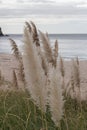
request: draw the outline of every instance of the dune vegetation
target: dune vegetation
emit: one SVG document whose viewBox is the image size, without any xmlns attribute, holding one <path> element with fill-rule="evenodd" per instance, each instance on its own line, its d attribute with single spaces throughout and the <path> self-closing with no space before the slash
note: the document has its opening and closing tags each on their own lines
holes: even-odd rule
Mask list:
<svg viewBox="0 0 87 130">
<path fill-rule="evenodd" d="M 49 35 L 37 30 L 36 25 L 32 22 L 28 23 L 27 21 L 24 30 L 24 45 L 23 50 L 24 48 L 24 52 L 22 55 L 18 48 L 15 41 L 12 39 L 8 39 L 10 40 L 14 56 L 18 62 L 19 71 L 18 74 L 20 80 L 21 80 L 23 89 L 19 89 L 19 87 L 17 75 L 15 69 L 13 72 L 13 79 L 11 83 L 5 80 L 1 73 L 0 74 L 0 85 L 3 85 L 7 83 L 15 89 L 7 89 L 6 91 L 0 90 L 0 130 L 55 130 L 86 130 L 87 128 L 87 105 L 86 101 L 83 101 L 81 97 L 81 93 L 80 86 L 81 88 L 80 79 L 79 61 L 78 58 L 77 58 L 72 61 L 72 71 L 70 79 L 67 84 L 65 80 L 65 76 L 64 59 L 59 55 L 58 48 L 58 42 L 56 39 L 54 44 L 54 48 L 52 48 L 50 42 Z"/>
</svg>

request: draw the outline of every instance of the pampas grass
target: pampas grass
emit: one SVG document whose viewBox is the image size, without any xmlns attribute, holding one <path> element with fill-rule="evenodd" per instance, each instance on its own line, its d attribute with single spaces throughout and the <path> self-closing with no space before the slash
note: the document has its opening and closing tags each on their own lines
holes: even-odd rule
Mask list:
<svg viewBox="0 0 87 130">
<path fill-rule="evenodd" d="M 3 83 L 4 85 L 5 80 L 3 76 L 2 77 L 2 73 L 0 69 L 0 87 Z"/>
<path fill-rule="evenodd" d="M 65 82 L 65 74 L 64 63 L 63 59 L 60 55 L 60 59 L 59 63 L 60 65 L 59 66 L 61 75 L 62 81 L 62 88 L 64 92 L 65 90 L 65 85 L 66 87 Z"/>
<path fill-rule="evenodd" d="M 54 55 L 53 53 L 54 59 L 54 65 L 56 68 L 57 64 L 58 52 L 58 41 L 56 39 L 55 44 L 54 48 L 55 46 L 54 51 Z"/>
<path fill-rule="evenodd" d="M 10 40 L 12 48 L 13 53 L 17 60 L 20 60 L 22 58 L 21 55 L 21 54 L 17 46 L 15 41 L 14 40 L 10 38 L 9 40 Z"/>
<path fill-rule="evenodd" d="M 26 26 L 26 27 L 31 34 L 32 30 L 32 29 L 29 23 L 27 22 L 25 22 Z"/>
<path fill-rule="evenodd" d="M 26 84 L 25 76 L 23 63 L 22 56 L 16 43 L 13 39 L 10 38 L 9 40 L 10 40 L 12 48 L 13 53 L 15 57 L 18 61 L 19 63 L 19 76 L 20 80 L 24 83 L 25 86 Z M 26 23 L 27 25 L 28 26 L 28 23 Z M 15 73 L 14 71 L 13 73 Z M 28 27 L 28 28 L 29 28 L 30 27 Z"/>
<path fill-rule="evenodd" d="M 33 42 L 37 45 L 35 46 L 40 46 L 39 38 L 36 26 L 35 25 L 31 20 L 30 22 L 32 26 L 33 39 Z"/>
<path fill-rule="evenodd" d="M 65 75 L 64 63 L 62 57 L 60 57 L 60 68 L 61 76 L 64 77 Z"/>
<path fill-rule="evenodd" d="M 25 75 L 24 70 L 23 61 L 19 62 L 19 74 L 18 72 L 20 80 L 24 83 L 25 86 L 26 84 Z"/>
<path fill-rule="evenodd" d="M 77 129 L 81 129 L 81 130 L 87 127 L 86 118 L 87 115 L 86 104 L 83 103 L 85 102 L 81 102 L 81 95 L 80 86 L 81 88 L 80 79 L 80 64 L 78 58 L 75 60 L 73 60 L 72 69 L 71 79 L 70 80 L 67 84 L 61 80 L 66 78 L 63 59 L 60 56 L 60 60 L 59 62 L 60 66 L 58 66 L 58 41 L 55 41 L 54 48 L 54 49 L 51 48 L 50 43 L 49 35 L 41 32 L 38 33 L 37 29 L 34 23 L 30 21 L 30 23 L 26 22 L 26 26 L 24 32 L 24 47 L 23 62 L 22 60 L 22 56 L 14 40 L 11 39 L 13 53 L 19 63 L 19 73 L 21 81 L 25 82 L 24 80 L 26 77 L 26 81 L 25 86 L 27 90 L 22 93 L 22 91 L 18 92 L 19 86 L 18 81 L 19 77 L 17 77 L 18 73 L 15 73 L 18 71 L 13 70 L 13 77 L 12 84 L 11 84 L 17 91 L 11 92 L 5 96 L 3 94 L 3 100 L 2 98 L 2 94 L 1 94 L 0 98 L 1 109 L 0 107 L 1 117 L 1 123 L 0 128 L 3 129 L 3 128 L 8 129 L 12 128 L 25 129 L 49 130 L 53 129 L 60 130 L 67 129 L 73 130 L 73 128 L 77 130 Z M 73 92 L 73 94 L 74 99 L 78 99 L 76 100 L 78 101 L 71 99 L 70 94 L 72 94 Z M 0 70 L 0 84 L 2 80 L 2 75 Z M 62 90 L 63 86 L 66 91 L 65 91 L 67 95 L 64 94 Z M 7 84 L 1 84 L 3 85 L 7 85 L 8 81 L 3 81 Z M 66 100 L 65 105 L 64 104 L 64 95 Z M 61 73 L 57 73 L 59 72 L 59 69 Z M 14 98 L 15 102 L 13 103 Z M 4 104 L 3 106 L 3 102 L 4 100 Z M 14 127 L 14 123 L 16 124 Z M 39 36 L 40 33 L 40 38 Z"/>
<path fill-rule="evenodd" d="M 77 92 L 75 92 L 75 95 L 78 101 L 81 101 L 81 96 L 80 85 L 81 87 L 80 82 L 80 73 L 79 66 L 79 62 L 78 57 L 75 62 L 73 59 L 73 73 L 74 83 L 74 87 L 75 85 L 74 89 L 77 88 Z"/>
<path fill-rule="evenodd" d="M 73 58 L 72 63 L 72 67 L 71 74 L 70 83 L 68 87 L 67 88 L 66 93 L 72 97 L 73 99 L 77 99 L 77 100 L 80 104 L 81 100 L 81 89 L 80 91 L 81 87 L 81 85 L 80 81 L 81 83 L 80 79 L 81 81 L 80 76 L 80 67 L 79 69 L 80 66 L 78 58 L 77 58 L 74 60 Z"/>
<path fill-rule="evenodd" d="M 74 78 L 75 84 L 79 89 L 80 87 L 80 75 L 79 66 L 79 62 L 77 58 L 75 62 L 73 59 L 73 66 Z"/>
<path fill-rule="evenodd" d="M 50 110 L 52 114 L 52 118 L 55 124 L 58 125 L 58 123 L 62 117 L 63 113 L 63 105 L 64 105 L 62 93 L 61 81 L 60 81 L 57 75 L 58 70 L 57 66 L 58 50 L 58 43 L 56 40 L 54 49 L 53 51 L 50 45 L 50 41 L 48 35 L 45 34 L 40 31 L 39 31 L 41 42 L 40 42 L 35 24 L 32 22 L 30 22 L 29 27 L 31 29 L 27 29 L 25 26 L 24 33 L 24 52 L 23 59 L 25 75 L 27 83 L 27 89 L 29 92 L 35 104 L 44 112 L 46 112 L 46 107 L 47 103 L 48 103 Z M 36 43 L 36 41 L 43 45 L 43 49 L 38 45 L 33 43 Z M 37 47 L 39 47 L 39 52 L 37 48 Z"/>
<path fill-rule="evenodd" d="M 41 58 L 41 64 L 44 71 L 44 73 L 47 77 L 48 71 L 48 65 L 47 64 L 44 56 L 40 54 Z"/>
<path fill-rule="evenodd" d="M 26 79 L 28 85 L 27 88 L 29 91 L 33 100 L 36 102 L 34 103 L 40 107 L 38 108 L 40 108 L 44 111 L 46 111 L 46 96 L 47 98 L 46 93 L 45 83 L 46 78 L 45 78 L 43 70 L 41 65 L 41 61 L 37 51 L 35 43 L 34 45 L 33 42 L 32 34 L 25 28 L 24 33 L 24 44 L 25 42 L 24 49 L 24 67 Z"/>
<path fill-rule="evenodd" d="M 30 23 L 26 22 L 25 21 L 26 26 L 26 30 L 27 28 L 28 30 L 31 34 L 33 39 L 33 43 L 36 44 L 37 47 L 40 46 L 39 38 L 36 26 L 35 25 L 31 20 Z"/>
<path fill-rule="evenodd" d="M 18 87 L 18 83 L 16 73 L 14 69 L 13 71 L 13 76 L 12 83 L 15 89 L 16 89 L 20 88 Z"/>
<path fill-rule="evenodd" d="M 48 36 L 40 31 L 39 30 L 41 41 L 43 46 L 45 58 L 47 59 L 48 63 L 53 63 L 53 56 L 52 49 L 51 49 Z"/>
<path fill-rule="evenodd" d="M 60 83 L 61 79 L 58 77 L 57 72 L 59 70 L 55 69 L 54 68 L 52 75 L 52 77 L 50 85 L 50 91 L 49 102 L 50 110 L 52 115 L 52 119 L 57 127 L 59 123 L 59 121 L 60 121 L 63 114 L 63 109 L 64 103 L 63 99 L 61 85 L 61 81 Z"/>
</svg>

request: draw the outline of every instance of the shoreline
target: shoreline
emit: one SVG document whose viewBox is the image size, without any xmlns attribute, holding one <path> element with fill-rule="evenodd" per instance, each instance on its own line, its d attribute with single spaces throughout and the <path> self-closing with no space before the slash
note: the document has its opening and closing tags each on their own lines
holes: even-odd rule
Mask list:
<svg viewBox="0 0 87 130">
<path fill-rule="evenodd" d="M 19 72 L 18 63 L 16 59 L 13 54 L 8 54 L 0 53 L 0 68 L 1 74 L 4 78 L 6 81 L 11 82 L 12 82 L 13 74 L 13 70 L 15 70 L 19 86 L 19 88 L 24 89 L 22 88 L 23 86 L 23 82 L 20 81 L 18 74 Z M 81 96 L 83 100 L 87 100 L 87 60 L 80 61 L 79 59 L 80 74 L 80 78 L 81 82 L 80 81 L 81 85 Z M 72 63 L 73 62 L 69 61 L 64 60 L 64 66 L 65 74 L 64 81 L 65 79 L 65 83 L 66 85 L 69 80 L 70 80 L 72 68 Z M 11 87 L 13 86 L 8 87 L 10 86 L 5 85 L 1 85 L 0 88 L 0 89 L 4 90 L 9 89 L 15 89 Z"/>
</svg>

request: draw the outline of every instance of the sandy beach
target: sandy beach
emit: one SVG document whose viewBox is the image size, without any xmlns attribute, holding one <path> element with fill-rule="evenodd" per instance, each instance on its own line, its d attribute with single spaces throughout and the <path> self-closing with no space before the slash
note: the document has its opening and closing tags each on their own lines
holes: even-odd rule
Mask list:
<svg viewBox="0 0 87 130">
<path fill-rule="evenodd" d="M 19 78 L 18 74 L 19 74 L 18 62 L 14 56 L 15 55 L 9 54 L 5 54 L 1 53 L 0 56 L 0 66 L 1 76 L 4 77 L 4 80 L 9 83 L 6 84 L 2 84 L 0 87 L 0 89 L 6 90 L 9 89 L 14 89 L 12 85 L 9 85 L 10 82 L 11 84 L 13 80 L 13 70 L 15 70 L 16 74 L 19 87 L 20 88 L 21 88 L 23 84 L 22 83 Z"/>
<path fill-rule="evenodd" d="M 86 60 L 82 60 L 80 61 L 79 62 L 79 69 L 80 73 L 79 71 L 80 75 L 80 84 L 81 88 L 80 86 L 81 96 L 82 101 L 83 100 L 87 100 L 87 61 Z M 72 71 L 72 65 L 73 67 L 72 62 L 73 61 L 66 61 L 64 62 L 65 72 L 65 83 L 68 84 L 66 83 L 70 80 Z M 78 93 L 78 92 L 77 88 L 75 91 Z M 77 98 L 78 98 L 78 97 L 77 96 Z"/>
<path fill-rule="evenodd" d="M 7 54 L 1 53 L 0 56 L 0 67 L 1 73 L 5 80 L 9 82 L 12 82 L 13 78 L 13 70 L 15 70 L 19 86 L 19 88 L 22 88 L 23 86 L 23 84 L 20 79 L 18 74 L 19 72 L 18 63 L 15 57 L 13 57 L 15 56 L 11 54 Z M 79 61 L 80 65 L 79 63 L 80 67 L 80 74 L 81 90 L 81 96 L 82 100 L 86 100 L 87 98 L 87 61 L 85 60 L 81 61 Z M 65 83 L 66 85 L 69 81 L 71 76 L 72 66 L 72 61 L 64 61 L 65 77 Z M 4 84 L 5 85 L 1 85 L 0 88 L 1 89 L 5 90 L 10 89 L 14 89 L 13 86 L 11 86 Z"/>
</svg>

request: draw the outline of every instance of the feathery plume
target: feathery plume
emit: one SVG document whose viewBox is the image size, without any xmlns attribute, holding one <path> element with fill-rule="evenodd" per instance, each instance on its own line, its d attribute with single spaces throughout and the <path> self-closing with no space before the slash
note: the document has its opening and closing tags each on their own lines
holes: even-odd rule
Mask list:
<svg viewBox="0 0 87 130">
<path fill-rule="evenodd" d="M 37 48 L 35 44 L 33 44 L 33 39 L 31 34 L 25 27 L 24 34 L 24 58 L 23 57 L 24 65 L 25 75 L 27 83 L 27 88 L 29 91 L 33 100 L 35 101 L 36 105 L 38 105 L 38 107 L 39 107 L 44 111 L 46 111 L 46 91 L 45 84 L 46 80 L 45 82 L 46 79 L 44 75 L 44 72 L 41 65 L 41 61 L 36 48 Z"/>
<path fill-rule="evenodd" d="M 54 55 L 54 65 L 56 68 L 57 64 L 58 52 L 58 41 L 56 39 L 55 44 L 54 53 L 53 57 Z"/>
<path fill-rule="evenodd" d="M 2 73 L 0 69 L 0 87 L 5 81 L 5 80 L 3 76 L 2 77 Z"/>
<path fill-rule="evenodd" d="M 37 31 L 37 29 L 35 25 L 31 20 L 30 22 L 32 26 L 33 38 L 33 42 L 37 45 L 35 46 L 40 46 L 39 37 Z"/>
<path fill-rule="evenodd" d="M 78 101 L 79 103 L 81 101 L 81 97 L 80 84 L 80 76 L 79 65 L 79 61 L 77 57 L 75 61 L 73 58 L 72 63 L 72 67 L 71 76 L 70 83 L 67 89 L 66 90 L 66 94 L 69 95 L 74 99 L 76 98 Z"/>
<path fill-rule="evenodd" d="M 67 86 L 65 91 L 67 96 L 69 96 L 67 95 L 71 96 L 72 99 L 75 99 L 76 97 L 75 93 L 75 89 L 74 78 L 72 74 L 71 77 L 71 78 L 69 82 L 68 86 Z"/>
<path fill-rule="evenodd" d="M 32 30 L 31 25 L 27 22 L 25 22 L 26 26 L 27 29 L 28 27 L 28 30 L 31 34 Z"/>
<path fill-rule="evenodd" d="M 0 80 L 2 80 L 2 74 L 0 69 Z"/>
<path fill-rule="evenodd" d="M 34 43 L 33 45 L 34 39 L 33 41 L 34 34 L 32 37 L 32 35 L 25 27 L 24 34 L 24 53 L 23 58 L 25 74 L 26 79 L 27 83 L 27 88 L 30 93 L 32 98 L 37 106 L 43 110 L 45 112 L 46 112 L 46 108 L 47 102 L 48 101 L 49 106 L 50 104 L 50 109 L 52 113 L 52 118 L 56 125 L 58 125 L 59 121 L 61 118 L 63 114 L 63 107 L 64 103 L 62 93 L 62 89 L 60 83 L 60 81 L 58 82 L 59 79 L 57 73 L 58 72 L 57 70 L 58 68 L 53 66 L 54 59 L 53 58 L 53 53 L 50 44 L 48 36 L 47 37 L 44 33 L 40 32 L 41 39 L 43 44 L 44 51 L 38 51 L 41 53 L 38 53 L 37 47 Z M 57 41 L 55 44 L 55 56 L 57 57 L 58 50 Z M 35 30 L 36 26 L 32 24 L 33 30 Z M 40 46 L 39 48 L 41 49 Z M 52 64 L 49 64 L 50 63 Z M 57 64 L 56 65 L 57 67 Z"/>
<path fill-rule="evenodd" d="M 63 78 L 65 75 L 64 63 L 62 57 L 60 57 L 60 71 Z"/>
<path fill-rule="evenodd" d="M 74 77 L 75 87 L 76 85 L 79 89 L 80 87 L 80 75 L 79 66 L 79 62 L 76 58 L 76 61 L 73 60 L 73 67 Z"/>
<path fill-rule="evenodd" d="M 14 40 L 10 38 L 9 40 L 10 40 L 12 48 L 13 53 L 16 58 L 16 59 L 20 60 L 22 58 L 21 55 L 21 54 L 17 46 L 15 41 Z"/>
<path fill-rule="evenodd" d="M 20 80 L 24 83 L 25 86 L 26 84 L 25 75 L 24 71 L 24 67 L 22 59 L 19 63 L 19 76 Z"/>
<path fill-rule="evenodd" d="M 20 80 L 24 82 L 24 84 L 26 84 L 25 77 L 24 69 L 22 56 L 15 41 L 11 39 L 9 39 L 11 42 L 13 53 L 17 60 L 18 60 L 19 64 L 19 78 L 22 79 Z M 28 24 L 28 23 L 27 22 L 27 24 Z"/>
<path fill-rule="evenodd" d="M 17 77 L 14 69 L 13 71 L 13 78 L 12 83 L 14 87 L 14 88 L 18 89 L 18 84 Z"/>
<path fill-rule="evenodd" d="M 48 65 L 47 64 L 44 56 L 40 55 L 41 57 L 42 64 L 41 64 L 44 71 L 44 73 L 47 77 L 48 71 Z"/>
<path fill-rule="evenodd" d="M 39 31 L 42 42 L 45 55 L 45 56 L 47 59 L 48 63 L 53 63 L 53 58 L 52 49 L 51 49 L 48 37 L 43 33 L 40 31 Z"/>
<path fill-rule="evenodd" d="M 62 57 L 60 57 L 60 67 L 59 65 L 60 69 L 60 70 L 62 78 L 62 87 L 64 90 L 65 86 L 65 79 L 64 81 L 65 74 L 64 63 Z"/>
<path fill-rule="evenodd" d="M 79 60 L 77 58 L 75 62 L 73 59 L 73 71 L 74 83 L 75 87 L 79 90 L 76 92 L 75 91 L 75 95 L 78 101 L 80 102 L 81 101 L 81 97 L 80 84 L 80 75 L 79 64 Z"/>
<path fill-rule="evenodd" d="M 60 80 L 57 74 L 57 70 L 55 69 L 53 70 L 52 79 L 50 85 L 50 91 L 49 102 L 50 110 L 52 115 L 52 119 L 57 127 L 58 125 L 60 120 L 61 120 L 63 113 L 63 109 L 64 103 L 62 93 L 62 88 L 60 82 Z"/>
</svg>

